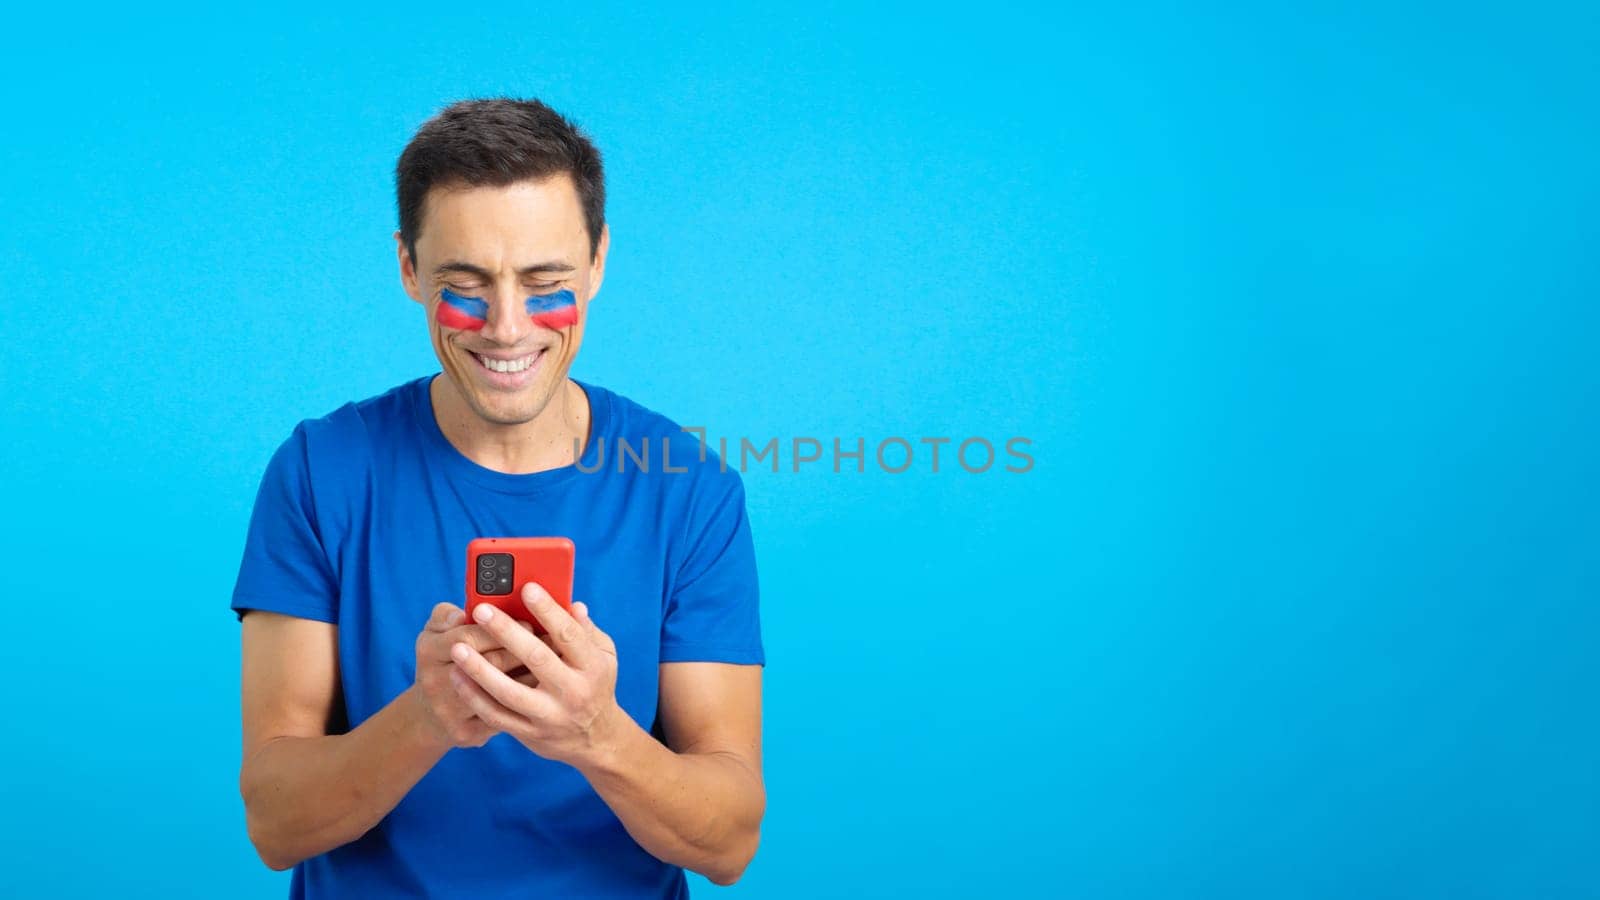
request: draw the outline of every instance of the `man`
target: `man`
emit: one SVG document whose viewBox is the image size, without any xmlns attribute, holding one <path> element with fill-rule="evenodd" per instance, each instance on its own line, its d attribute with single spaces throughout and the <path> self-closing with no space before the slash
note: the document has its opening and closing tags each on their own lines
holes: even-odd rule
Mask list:
<svg viewBox="0 0 1600 900">
<path fill-rule="evenodd" d="M 397 163 L 399 269 L 405 291 L 423 308 L 441 371 L 299 425 L 269 462 L 255 506 L 232 604 L 242 620 L 243 795 L 251 840 L 269 867 L 294 869 L 292 896 L 686 897 L 685 867 L 725 885 L 738 879 L 755 852 L 765 801 L 760 754 L 761 647 L 753 550 L 740 478 L 671 421 L 603 388 L 567 377 L 603 276 L 609 241 L 600 155 L 580 130 L 538 101 L 487 100 L 456 103 L 421 127 Z M 531 584 L 520 598 L 547 631 L 542 637 L 500 612 L 468 621 L 461 606 L 467 543 L 475 537 L 568 536 L 578 549 L 571 613 Z"/>
</svg>

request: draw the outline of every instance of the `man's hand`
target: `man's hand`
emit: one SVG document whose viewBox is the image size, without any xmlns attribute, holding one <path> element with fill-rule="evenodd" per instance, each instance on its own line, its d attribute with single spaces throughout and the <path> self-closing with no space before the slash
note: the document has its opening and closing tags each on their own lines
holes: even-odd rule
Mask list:
<svg viewBox="0 0 1600 900">
<path fill-rule="evenodd" d="M 606 752 L 622 726 L 631 722 L 616 701 L 617 656 L 614 641 L 593 623 L 584 604 L 574 602 L 572 615 L 558 604 L 539 585 L 530 583 L 523 589 L 522 601 L 548 632 L 543 640 L 512 618 L 488 605 L 478 606 L 474 614 L 482 630 L 529 670 L 536 682 L 534 686 L 511 677 L 472 641 L 457 638 L 450 646 L 450 655 L 457 665 L 449 670 L 457 697 L 483 726 L 509 733 L 539 756 L 576 765 L 583 758 Z"/>
<path fill-rule="evenodd" d="M 480 626 L 467 624 L 463 609 L 448 603 L 435 605 L 427 624 L 416 640 L 416 674 L 413 692 L 418 710 L 428 727 L 443 741 L 454 747 L 479 747 L 500 730 L 477 717 L 452 684 L 451 671 L 457 668 L 451 657 L 451 647 L 457 643 L 472 647 L 480 659 L 503 677 L 523 686 L 537 685 L 537 679 L 525 669 L 523 661 L 506 649 L 501 639 Z M 515 630 L 532 640 L 531 626 L 500 616 Z"/>
</svg>

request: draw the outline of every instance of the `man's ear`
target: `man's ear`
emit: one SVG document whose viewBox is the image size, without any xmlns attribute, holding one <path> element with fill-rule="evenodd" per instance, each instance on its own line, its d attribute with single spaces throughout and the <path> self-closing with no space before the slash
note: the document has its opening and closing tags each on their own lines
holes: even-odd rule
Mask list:
<svg viewBox="0 0 1600 900">
<path fill-rule="evenodd" d="M 604 278 L 606 259 L 609 247 L 609 223 L 603 225 L 592 266 L 591 288 L 588 299 L 592 300 L 598 293 Z"/>
<path fill-rule="evenodd" d="M 420 285 L 416 275 L 415 263 L 398 229 L 394 235 L 402 285 L 407 294 L 416 302 L 420 304 L 425 304 Z"/>
</svg>

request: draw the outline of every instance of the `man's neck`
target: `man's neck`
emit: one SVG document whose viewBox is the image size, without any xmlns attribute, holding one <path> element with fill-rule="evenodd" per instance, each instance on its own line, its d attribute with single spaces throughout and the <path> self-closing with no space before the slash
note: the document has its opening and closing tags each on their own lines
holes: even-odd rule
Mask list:
<svg viewBox="0 0 1600 900">
<path fill-rule="evenodd" d="M 432 380 L 429 390 L 431 406 L 440 429 L 447 441 L 470 460 L 488 469 L 509 474 L 529 474 L 571 465 L 579 459 L 587 443 L 591 413 L 586 393 L 569 378 L 564 379 L 544 409 L 530 421 L 516 425 L 501 425 L 485 421 L 470 407 L 447 376 L 441 373 Z"/>
</svg>

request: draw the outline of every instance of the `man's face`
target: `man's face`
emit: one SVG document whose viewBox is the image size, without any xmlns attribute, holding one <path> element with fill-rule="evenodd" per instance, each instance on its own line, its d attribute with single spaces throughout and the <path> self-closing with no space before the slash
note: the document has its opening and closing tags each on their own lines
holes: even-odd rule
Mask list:
<svg viewBox="0 0 1600 900">
<path fill-rule="evenodd" d="M 564 173 L 542 181 L 525 181 L 502 187 L 432 187 L 426 197 L 414 260 L 397 236 L 403 285 L 411 296 L 425 307 L 433 345 L 443 371 L 469 406 L 483 421 L 512 426 L 530 421 L 541 412 L 562 385 L 581 344 L 588 306 L 601 284 L 609 238 L 605 228 L 593 260 L 582 210 L 572 179 Z M 529 312 L 561 301 L 561 291 L 570 291 L 576 306 L 576 322 L 553 327 L 548 314 L 537 321 Z M 439 320 L 442 299 L 454 304 L 445 308 L 445 324 Z"/>
</svg>

